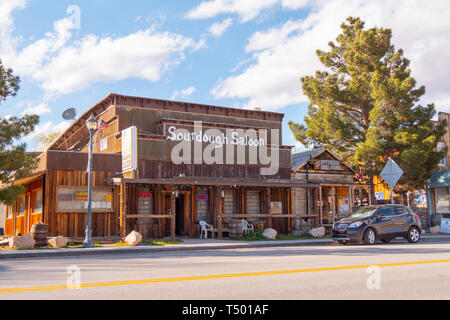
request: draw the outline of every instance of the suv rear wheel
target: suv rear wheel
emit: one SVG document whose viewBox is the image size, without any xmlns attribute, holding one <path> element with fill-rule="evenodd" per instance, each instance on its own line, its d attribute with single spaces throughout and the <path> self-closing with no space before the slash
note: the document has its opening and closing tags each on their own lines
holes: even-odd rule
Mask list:
<svg viewBox="0 0 450 320">
<path fill-rule="evenodd" d="M 371 245 L 375 244 L 376 240 L 376 234 L 374 230 L 375 229 L 370 228 L 369 229 L 365 231 L 363 239 L 365 244 Z"/>
<path fill-rule="evenodd" d="M 408 242 L 413 243 L 417 243 L 420 239 L 420 232 L 419 228 L 415 227 L 411 227 L 408 232 L 406 238 Z"/>
</svg>

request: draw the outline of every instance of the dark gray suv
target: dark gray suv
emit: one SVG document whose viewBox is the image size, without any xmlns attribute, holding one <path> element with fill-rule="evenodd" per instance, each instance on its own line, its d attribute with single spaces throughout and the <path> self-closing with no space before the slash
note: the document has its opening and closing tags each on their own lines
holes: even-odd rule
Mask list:
<svg viewBox="0 0 450 320">
<path fill-rule="evenodd" d="M 393 239 L 397 237 L 403 237 L 412 243 L 416 243 L 420 240 L 421 232 L 421 224 L 419 216 L 413 213 L 410 208 L 402 205 L 384 205 L 380 206 L 369 206 L 360 208 L 353 213 L 349 217 L 343 218 L 335 222 L 332 229 L 332 239 L 340 243 L 345 244 L 349 242 L 355 242 L 373 245 L 378 239 L 384 243 L 388 243 Z"/>
</svg>

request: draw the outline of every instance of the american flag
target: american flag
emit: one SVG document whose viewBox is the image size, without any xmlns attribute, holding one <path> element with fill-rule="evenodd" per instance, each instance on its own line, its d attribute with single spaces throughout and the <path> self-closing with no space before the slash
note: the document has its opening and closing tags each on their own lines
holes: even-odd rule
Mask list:
<svg viewBox="0 0 450 320">
<path fill-rule="evenodd" d="M 98 126 L 98 130 L 100 134 L 101 133 L 103 129 L 108 127 L 108 124 L 102 120 L 101 120 Z"/>
<path fill-rule="evenodd" d="M 355 181 L 359 182 L 363 182 L 364 178 L 363 169 L 361 166 L 360 171 L 357 175 L 356 174 Z"/>
</svg>

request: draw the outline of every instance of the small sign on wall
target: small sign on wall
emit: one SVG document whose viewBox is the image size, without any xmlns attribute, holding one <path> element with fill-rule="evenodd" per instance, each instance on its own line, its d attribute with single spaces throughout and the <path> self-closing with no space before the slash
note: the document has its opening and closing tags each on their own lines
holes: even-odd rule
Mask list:
<svg viewBox="0 0 450 320">
<path fill-rule="evenodd" d="M 196 198 L 198 202 L 199 201 L 207 201 L 208 199 L 208 194 L 197 194 Z"/>
<path fill-rule="evenodd" d="M 282 213 L 282 202 L 271 202 L 271 213 L 280 214 Z"/>
<path fill-rule="evenodd" d="M 86 212 L 88 204 L 88 194 L 87 187 L 73 187 L 61 186 L 57 188 L 57 205 L 56 212 Z M 94 212 L 109 212 L 113 211 L 113 196 L 114 194 L 110 187 L 94 187 L 92 191 L 92 208 Z"/>
<path fill-rule="evenodd" d="M 137 129 L 135 125 L 129 128 L 122 131 L 121 141 L 122 143 L 122 172 L 126 172 L 137 169 Z"/>
<path fill-rule="evenodd" d="M 152 192 L 142 192 L 140 193 L 139 194 L 139 198 L 152 198 Z"/>
<path fill-rule="evenodd" d="M 87 200 L 88 198 L 88 192 L 75 192 L 74 199 L 75 200 Z"/>
<path fill-rule="evenodd" d="M 450 219 L 448 218 L 441 218 L 441 232 L 446 233 L 450 233 Z"/>
</svg>

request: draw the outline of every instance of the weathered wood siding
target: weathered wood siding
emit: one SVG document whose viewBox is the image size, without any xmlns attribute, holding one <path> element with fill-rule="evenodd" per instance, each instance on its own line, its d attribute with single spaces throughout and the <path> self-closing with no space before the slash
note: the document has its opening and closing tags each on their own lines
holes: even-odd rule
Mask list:
<svg viewBox="0 0 450 320">
<path fill-rule="evenodd" d="M 36 213 L 34 205 L 35 205 L 35 195 L 37 191 L 42 190 L 43 186 L 43 179 L 42 177 L 34 181 L 33 181 L 24 185 L 25 189 L 25 193 L 20 197 L 24 199 L 24 211 L 23 215 L 19 215 L 19 207 L 20 199 L 15 201 L 12 205 L 12 217 L 9 218 L 5 217 L 5 235 L 10 236 L 18 234 L 24 235 L 29 233 L 33 224 L 41 222 L 41 213 Z M 7 211 L 9 206 L 6 206 Z"/>
<path fill-rule="evenodd" d="M 87 187 L 88 179 L 88 175 L 86 171 L 48 170 L 46 179 L 45 202 L 46 203 L 44 213 L 45 222 L 49 225 L 49 234 L 54 236 L 63 235 L 69 237 L 84 237 L 85 233 L 87 214 L 86 212 L 57 212 L 57 189 L 61 186 Z M 108 213 L 102 213 L 92 212 L 92 237 L 105 237 L 118 235 L 119 227 L 119 193 L 117 187 L 107 185 L 105 179 L 116 174 L 112 172 L 93 171 L 93 187 L 110 187 L 114 193 L 113 202 L 113 206 L 114 212 Z"/>
<path fill-rule="evenodd" d="M 253 179 L 261 178 L 261 166 L 226 165 L 184 164 L 177 165 L 169 161 L 162 161 L 139 159 L 138 164 L 138 178 L 170 178 L 179 177 L 182 173 L 187 177 L 205 177 L 226 178 Z M 269 177 L 272 179 L 280 179 L 290 177 L 290 168 L 280 168 L 277 174 Z"/>
</svg>

